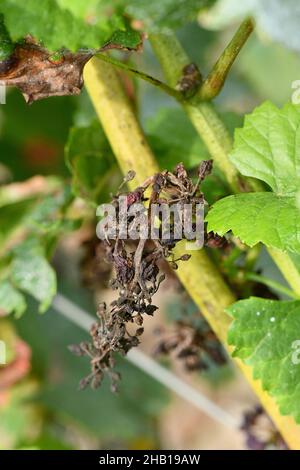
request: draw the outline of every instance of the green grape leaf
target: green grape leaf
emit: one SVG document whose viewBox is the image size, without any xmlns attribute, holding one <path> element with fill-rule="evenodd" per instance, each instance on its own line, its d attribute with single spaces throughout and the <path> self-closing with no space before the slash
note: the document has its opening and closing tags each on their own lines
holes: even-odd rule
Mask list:
<svg viewBox="0 0 300 470">
<path fill-rule="evenodd" d="M 132 0 L 129 2 L 121 0 L 121 4 L 125 6 L 125 10 L 131 15 L 136 18 L 143 21 L 147 30 L 154 31 L 158 31 L 178 28 L 195 19 L 200 10 L 212 6 L 215 2 L 215 0 L 187 0 L 183 1 L 179 0 L 154 0 L 150 1 L 146 0 Z"/>
<path fill-rule="evenodd" d="M 300 301 L 278 301 L 261 299 L 252 297 L 246 300 L 241 300 L 229 307 L 227 311 L 234 319 L 228 334 L 228 343 L 234 347 L 233 356 L 238 357 L 253 368 L 254 379 L 260 379 L 264 390 L 268 391 L 275 399 L 282 415 L 292 415 L 298 424 L 300 421 Z"/>
<path fill-rule="evenodd" d="M 125 27 L 126 23 L 122 20 L 117 21 L 105 16 L 95 24 L 90 24 L 79 16 L 75 16 L 73 10 L 62 7 L 56 0 L 26 0 L 26 2 L 21 2 L 18 0 L 1 0 L 0 11 L 4 15 L 5 24 L 13 41 L 17 41 L 25 37 L 29 34 L 44 45 L 49 51 L 55 51 L 64 48 L 74 52 L 81 48 L 96 49 L 108 42 L 114 43 L 116 47 L 125 48 L 134 48 L 138 47 L 141 41 L 140 37 L 137 32 Z M 115 32 L 115 27 L 116 23 L 122 27 L 118 36 L 114 35 L 114 41 L 109 39 Z"/>
<path fill-rule="evenodd" d="M 284 250 L 289 250 L 293 252 L 300 252 L 300 212 L 298 207 L 296 206 L 294 198 L 278 196 L 275 193 L 248 193 L 229 196 L 217 202 L 207 216 L 208 226 L 208 231 L 213 231 L 223 236 L 230 230 L 243 242 L 251 247 L 262 241 L 265 245 Z"/>
<path fill-rule="evenodd" d="M 12 261 L 11 270 L 11 279 L 15 286 L 21 290 L 31 295 L 40 302 L 40 312 L 45 312 L 49 307 L 56 292 L 56 276 L 55 272 L 45 257 L 45 252 L 42 246 L 35 241 L 29 239 L 20 245 L 15 250 L 15 255 Z"/>
<path fill-rule="evenodd" d="M 66 163 L 72 175 L 72 188 L 75 195 L 83 198 L 97 204 L 104 201 L 108 197 L 107 189 L 111 191 L 115 184 L 119 184 L 119 178 L 115 161 L 110 145 L 98 120 L 94 120 L 90 126 L 86 127 L 76 127 L 71 130 L 65 152 Z"/>
<path fill-rule="evenodd" d="M 9 314 L 14 313 L 19 317 L 23 314 L 26 309 L 26 302 L 24 296 L 16 289 L 13 286 L 9 281 L 2 281 L 0 284 L 0 316 Z"/>
<path fill-rule="evenodd" d="M 142 45 L 141 36 L 137 31 L 131 30 L 124 31 L 122 30 L 116 30 L 110 37 L 108 41 L 101 47 L 101 51 L 104 51 L 112 49 L 129 50 L 140 50 Z"/>
<path fill-rule="evenodd" d="M 268 184 L 273 192 L 268 192 L 241 194 L 230 196 L 217 202 L 207 215 L 208 230 L 223 235 L 230 230 L 245 243 L 251 246 L 261 241 L 268 246 L 300 253 L 300 213 L 297 195 L 300 185 L 300 153 L 299 149 L 300 127 L 300 107 L 289 103 L 280 110 L 268 102 L 260 106 L 250 115 L 245 118 L 244 128 L 236 130 L 234 148 L 230 158 L 241 173 L 246 176 L 258 178 Z"/>
<path fill-rule="evenodd" d="M 244 127 L 236 130 L 234 148 L 230 158 L 231 160 L 243 175 L 254 177 L 266 182 L 272 189 L 276 193 L 280 195 L 292 195 L 300 188 L 300 152 L 298 148 L 300 136 L 299 128 L 300 120 L 300 106 L 289 103 L 281 109 L 269 102 L 265 102 L 245 118 Z"/>
<path fill-rule="evenodd" d="M 81 0 L 56 0 L 58 4 L 62 9 L 66 9 L 70 11 L 75 16 L 84 19 L 90 17 L 94 18 L 93 19 L 99 15 L 103 15 L 103 8 L 107 8 L 107 4 L 109 0 L 85 0 L 84 2 Z"/>
</svg>

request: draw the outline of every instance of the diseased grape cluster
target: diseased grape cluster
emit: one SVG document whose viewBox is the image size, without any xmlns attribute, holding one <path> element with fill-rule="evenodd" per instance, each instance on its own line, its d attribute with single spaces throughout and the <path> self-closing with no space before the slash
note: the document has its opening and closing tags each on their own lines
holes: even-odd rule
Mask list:
<svg viewBox="0 0 300 470">
<path fill-rule="evenodd" d="M 106 257 L 113 267 L 115 276 L 111 283 L 112 288 L 118 292 L 118 298 L 111 303 L 109 307 L 104 304 L 100 305 L 97 313 L 98 321 L 91 329 L 91 342 L 70 346 L 71 351 L 78 356 L 84 355 L 90 357 L 92 370 L 90 375 L 81 381 L 80 387 L 83 388 L 89 384 L 96 389 L 101 383 L 104 375 L 108 375 L 111 380 L 112 388 L 115 392 L 119 375 L 114 371 L 115 363 L 114 356 L 116 352 L 124 355 L 133 347 L 139 344 L 139 339 L 143 331 L 143 315 L 153 315 L 157 308 L 152 302 L 153 295 L 157 292 L 165 277 L 160 271 L 161 264 L 168 262 L 173 269 L 177 269 L 179 261 L 187 261 L 191 255 L 185 254 L 176 258 L 173 251 L 179 239 L 174 238 L 177 220 L 170 216 L 169 225 L 170 238 L 166 238 L 161 226 L 158 238 L 133 240 L 121 238 L 119 225 L 114 226 L 116 236 L 112 239 L 108 238 L 104 241 L 106 250 Z M 127 207 L 137 202 L 142 203 L 147 214 L 147 218 L 149 225 L 151 220 L 151 211 L 153 204 L 170 207 L 176 204 L 190 204 L 195 208 L 197 203 L 204 206 L 205 202 L 204 196 L 200 189 L 201 183 L 212 170 L 212 161 L 203 161 L 199 167 L 197 183 L 193 183 L 182 164 L 178 164 L 173 172 L 164 171 L 149 178 L 139 187 L 132 191 L 114 196 L 112 202 L 118 216 L 120 209 L 119 203 L 121 195 L 125 196 Z M 190 367 L 196 361 L 194 351 L 195 343 L 202 339 L 185 327 L 182 332 L 190 338 L 190 348 L 187 360 L 191 362 Z M 135 215 L 129 214 L 127 222 L 128 230 L 135 225 L 137 221 Z M 134 179 L 134 173 L 130 172 L 125 181 Z M 129 324 L 136 326 L 135 331 L 129 331 Z"/>
</svg>

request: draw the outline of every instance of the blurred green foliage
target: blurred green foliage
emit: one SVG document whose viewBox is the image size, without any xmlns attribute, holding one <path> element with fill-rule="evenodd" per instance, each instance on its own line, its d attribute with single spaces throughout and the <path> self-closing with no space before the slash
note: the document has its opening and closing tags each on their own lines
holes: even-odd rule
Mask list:
<svg viewBox="0 0 300 470">
<path fill-rule="evenodd" d="M 29 34 L 51 51 L 55 51 L 64 48 L 74 51 L 84 48 L 91 49 L 89 48 L 97 49 L 109 41 L 118 47 L 134 49 L 140 44 L 140 37 L 138 33 L 130 28 L 123 16 L 116 13 L 111 16 L 103 15 L 96 22 L 92 21 L 86 21 L 88 17 L 80 18 L 79 11 L 82 14 L 89 12 L 89 8 L 107 6 L 107 2 L 85 2 L 85 8 L 74 10 L 74 6 L 78 6 L 78 2 L 64 2 L 63 8 L 56 0 L 28 0 L 24 3 L 17 0 L 2 0 L 0 7 L 5 19 L 5 24 L 11 37 L 14 42 L 20 41 Z M 73 15 L 75 10 L 78 15 Z M 72 3 L 73 7 L 69 8 Z"/>
</svg>

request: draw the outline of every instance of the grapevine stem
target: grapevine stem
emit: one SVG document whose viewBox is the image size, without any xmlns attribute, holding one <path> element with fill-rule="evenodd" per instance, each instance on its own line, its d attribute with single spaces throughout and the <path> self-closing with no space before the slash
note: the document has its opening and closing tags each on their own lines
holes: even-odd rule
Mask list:
<svg viewBox="0 0 300 470">
<path fill-rule="evenodd" d="M 223 52 L 199 90 L 198 95 L 201 100 L 211 100 L 217 96 L 221 92 L 229 72 L 233 64 L 242 48 L 252 32 L 254 28 L 254 24 L 252 19 L 245 19 L 240 26 L 233 38 Z"/>
<path fill-rule="evenodd" d="M 158 171 L 158 165 L 145 139 L 144 135 L 113 67 L 95 57 L 87 65 L 85 69 L 85 81 L 88 92 L 124 175 L 134 168 L 137 177 L 133 185 L 139 184 Z M 228 328 L 231 322 L 230 318 L 224 311 L 225 307 L 233 303 L 235 299 L 219 272 L 204 250 L 191 251 L 191 259 L 187 262 L 181 262 L 177 272 L 180 280 L 226 348 L 230 351 L 226 341 Z M 292 418 L 281 416 L 272 397 L 262 389 L 261 382 L 252 379 L 252 368 L 235 359 L 263 405 L 276 424 L 283 437 L 291 448 L 300 450 L 300 426 L 297 426 Z M 186 251 L 184 246 L 178 247 L 179 255 Z"/>
<path fill-rule="evenodd" d="M 159 88 L 166 93 L 179 101 L 183 101 L 183 97 L 181 93 L 175 89 L 155 78 L 143 72 L 137 70 L 129 66 L 125 63 L 115 59 L 109 55 L 101 53 L 97 53 L 97 57 L 105 62 L 109 63 L 118 68 L 122 69 L 139 78 L 150 83 L 155 86 Z"/>
</svg>

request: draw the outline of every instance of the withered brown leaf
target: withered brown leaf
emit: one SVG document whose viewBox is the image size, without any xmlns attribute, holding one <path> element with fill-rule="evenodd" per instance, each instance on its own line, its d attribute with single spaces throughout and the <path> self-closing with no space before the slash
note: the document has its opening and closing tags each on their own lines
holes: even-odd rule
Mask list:
<svg viewBox="0 0 300 470">
<path fill-rule="evenodd" d="M 12 56 L 7 61 L 0 63 L 0 80 L 7 86 L 15 86 L 20 90 L 28 103 L 52 96 L 77 95 L 79 94 L 83 85 L 83 79 L 82 74 L 84 66 L 93 54 L 84 52 L 72 53 L 67 51 L 62 54 L 57 62 L 51 60 L 51 53 L 36 43 L 32 37 L 27 37 L 25 41 L 21 44 L 17 45 Z"/>
<path fill-rule="evenodd" d="M 55 96 L 78 95 L 83 87 L 83 70 L 86 63 L 98 52 L 116 48 L 125 50 L 129 49 L 110 41 L 97 51 L 93 50 L 73 53 L 67 50 L 60 53 L 56 61 L 54 55 L 37 43 L 33 37 L 27 36 L 23 42 L 16 45 L 15 49 L 11 57 L 7 60 L 0 63 L 0 82 L 6 86 L 16 87 L 21 91 L 27 103 L 31 103 L 49 97 Z M 141 42 L 134 50 L 140 50 L 143 39 L 141 35 Z"/>
</svg>

